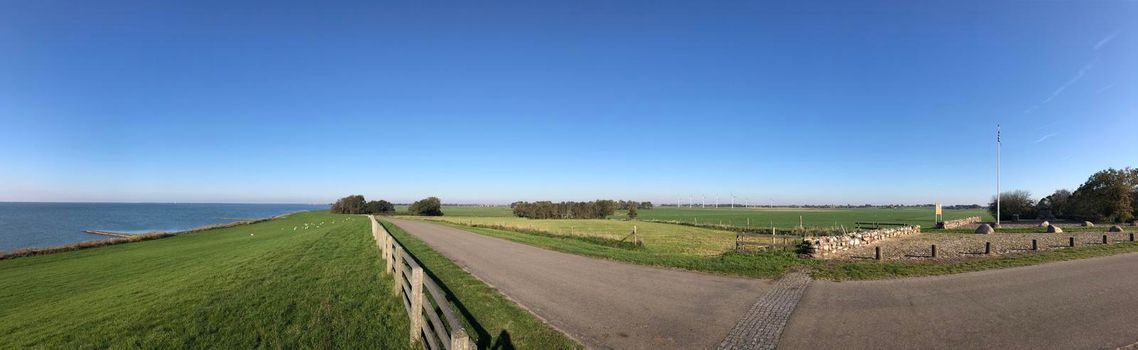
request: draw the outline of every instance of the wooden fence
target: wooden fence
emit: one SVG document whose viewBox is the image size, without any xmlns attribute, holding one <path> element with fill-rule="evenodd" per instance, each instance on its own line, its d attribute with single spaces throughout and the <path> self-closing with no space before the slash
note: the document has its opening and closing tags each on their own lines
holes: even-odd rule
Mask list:
<svg viewBox="0 0 1138 350">
<path fill-rule="evenodd" d="M 876 222 L 875 222 L 855 222 L 855 227 L 858 229 L 879 229 L 889 227 L 909 226 L 909 224 L 901 223 Z"/>
<path fill-rule="evenodd" d="M 412 343 L 419 342 L 425 349 L 434 350 L 442 349 L 449 350 L 472 350 L 474 346 L 454 308 L 434 280 L 425 276 L 423 269 L 392 235 L 380 224 L 374 216 L 369 216 L 372 226 L 372 233 L 386 263 L 386 274 L 394 274 L 396 292 L 400 295 L 410 319 L 410 336 Z"/>
<path fill-rule="evenodd" d="M 797 236 L 775 235 L 740 232 L 736 233 L 735 250 L 736 253 L 742 253 L 752 251 L 758 251 L 775 248 L 786 250 L 789 249 L 802 240 L 802 237 Z"/>
</svg>

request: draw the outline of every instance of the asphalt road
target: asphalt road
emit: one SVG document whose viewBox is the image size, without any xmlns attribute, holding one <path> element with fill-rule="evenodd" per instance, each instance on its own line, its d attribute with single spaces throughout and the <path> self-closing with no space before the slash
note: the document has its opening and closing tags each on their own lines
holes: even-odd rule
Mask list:
<svg viewBox="0 0 1138 350">
<path fill-rule="evenodd" d="M 935 277 L 877 281 L 845 282 L 815 281 L 806 291 L 782 335 L 779 349 L 1080 349 L 1116 348 L 1138 343 L 1138 254 L 1122 255 L 1007 269 Z"/>
<path fill-rule="evenodd" d="M 715 348 L 756 300 L 772 285 L 770 281 L 728 277 L 626 264 L 556 252 L 430 223 L 391 219 L 396 224 L 545 320 L 591 348 L 604 349 L 696 349 Z"/>
</svg>

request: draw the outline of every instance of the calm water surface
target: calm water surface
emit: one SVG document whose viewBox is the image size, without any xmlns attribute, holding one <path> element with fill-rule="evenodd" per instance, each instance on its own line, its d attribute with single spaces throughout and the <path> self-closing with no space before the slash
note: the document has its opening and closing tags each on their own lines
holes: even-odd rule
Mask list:
<svg viewBox="0 0 1138 350">
<path fill-rule="evenodd" d="M 157 231 L 179 231 L 210 224 L 226 223 L 236 219 L 265 218 L 291 212 L 306 210 L 327 209 L 328 205 L 288 204 L 184 204 L 162 203 L 22 203 L 0 202 L 0 251 L 8 251 L 20 248 L 53 246 L 106 237 L 83 233 L 82 230 L 99 230 L 130 233 Z"/>
</svg>

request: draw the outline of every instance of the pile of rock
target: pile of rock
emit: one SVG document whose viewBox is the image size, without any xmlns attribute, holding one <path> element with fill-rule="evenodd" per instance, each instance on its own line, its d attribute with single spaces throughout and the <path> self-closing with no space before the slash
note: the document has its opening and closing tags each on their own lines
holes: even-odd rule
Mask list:
<svg viewBox="0 0 1138 350">
<path fill-rule="evenodd" d="M 937 223 L 937 228 L 945 229 L 949 229 L 966 226 L 972 224 L 976 223 L 981 221 L 981 217 L 977 216 L 970 217 L 959 219 L 943 221 Z"/>
<path fill-rule="evenodd" d="M 854 232 L 838 236 L 833 236 L 817 237 L 804 240 L 806 254 L 815 257 L 825 257 L 836 252 L 879 241 L 891 238 L 919 234 L 921 227 L 918 225 L 914 226 L 905 226 L 867 231 Z"/>
</svg>

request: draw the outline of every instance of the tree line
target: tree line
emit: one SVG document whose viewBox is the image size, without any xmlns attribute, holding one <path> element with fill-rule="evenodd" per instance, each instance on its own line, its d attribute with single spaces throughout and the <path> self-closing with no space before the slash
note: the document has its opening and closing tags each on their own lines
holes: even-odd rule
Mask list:
<svg viewBox="0 0 1138 350">
<path fill-rule="evenodd" d="M 330 212 L 338 214 L 395 214 L 395 208 L 393 204 L 385 200 L 371 201 L 366 201 L 362 195 L 350 195 L 339 199 L 330 205 Z M 412 203 L 407 212 L 412 215 L 431 216 L 439 216 L 443 215 L 441 208 L 441 201 L 436 197 L 429 197 Z"/>
<path fill-rule="evenodd" d="M 618 207 L 618 203 L 612 200 L 597 200 L 588 202 L 562 202 L 556 203 L 549 201 L 527 202 L 521 201 L 512 203 L 511 207 L 515 216 L 534 219 L 598 219 L 605 218 L 613 214 Z"/>
<path fill-rule="evenodd" d="M 1037 201 L 1033 199 L 1030 192 L 1020 190 L 1001 193 L 999 213 L 1002 219 L 1006 218 L 1011 219 L 1017 215 L 1021 218 L 1030 219 L 1034 218 L 1049 219 L 1057 218 L 1097 222 L 1129 222 L 1138 217 L 1138 170 L 1129 167 L 1121 169 L 1112 168 L 1100 171 L 1092 175 L 1073 192 L 1065 189 L 1061 189 Z M 988 209 L 991 214 L 996 216 L 996 198 L 994 195 Z"/>
<path fill-rule="evenodd" d="M 649 201 L 642 202 L 632 201 L 620 200 L 616 202 L 617 204 L 617 209 L 622 210 L 629 210 L 634 207 L 637 209 L 653 209 L 654 205 L 653 203 Z"/>
</svg>

